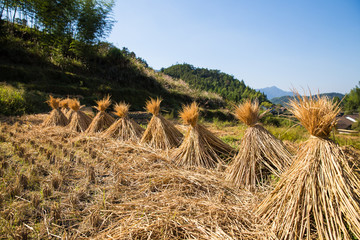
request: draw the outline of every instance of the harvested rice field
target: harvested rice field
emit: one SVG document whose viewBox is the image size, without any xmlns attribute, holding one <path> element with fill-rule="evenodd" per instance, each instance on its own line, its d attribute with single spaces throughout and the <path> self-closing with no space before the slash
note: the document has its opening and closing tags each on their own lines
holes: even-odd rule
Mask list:
<svg viewBox="0 0 360 240">
<path fill-rule="evenodd" d="M 277 239 L 268 225 L 262 222 L 261 217 L 256 215 L 257 207 L 274 187 L 270 185 L 251 192 L 238 188 L 225 181 L 225 165 L 210 170 L 200 167 L 184 168 L 177 165 L 171 157 L 174 149 L 155 149 L 148 145 L 131 142 L 125 142 L 106 136 L 100 132 L 91 134 L 72 131 L 65 127 L 46 127 L 40 126 L 48 115 L 40 114 L 0 119 L 0 239 L 187 239 Z M 219 127 L 206 123 L 208 129 L 223 140 L 232 139 L 229 143 L 235 147 L 239 146 L 245 127 L 225 126 Z M 359 151 L 350 145 L 341 147 L 356 171 L 360 157 Z M 302 142 L 285 142 L 285 146 L 291 146 L 293 154 Z M 176 128 L 185 134 L 187 127 L 174 123 Z"/>
</svg>

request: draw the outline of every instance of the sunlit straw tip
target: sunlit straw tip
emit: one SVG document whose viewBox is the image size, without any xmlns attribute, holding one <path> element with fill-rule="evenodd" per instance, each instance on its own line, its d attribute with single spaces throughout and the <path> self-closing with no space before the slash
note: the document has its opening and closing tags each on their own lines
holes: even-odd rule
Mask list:
<svg viewBox="0 0 360 240">
<path fill-rule="evenodd" d="M 259 120 L 259 102 L 256 100 L 253 102 L 249 99 L 243 103 L 235 107 L 235 117 L 244 123 L 249 126 L 252 126 L 256 124 Z"/>
<path fill-rule="evenodd" d="M 114 113 L 121 118 L 124 117 L 126 117 L 128 113 L 130 106 L 131 105 L 124 103 L 126 102 L 120 102 L 115 105 L 114 110 L 115 110 Z"/>
<path fill-rule="evenodd" d="M 62 101 L 58 98 L 54 98 L 54 97 L 50 95 L 49 98 L 50 99 L 46 101 L 50 107 L 54 109 L 58 109 L 60 106 L 60 101 Z"/>
<path fill-rule="evenodd" d="M 108 95 L 101 100 L 96 101 L 96 102 L 98 106 L 95 106 L 96 109 L 102 112 L 104 112 L 111 104 L 110 95 Z"/>
<path fill-rule="evenodd" d="M 196 126 L 199 114 L 199 110 L 198 106 L 196 102 L 191 103 L 193 104 L 188 105 L 184 105 L 182 110 L 179 114 L 185 124 L 193 126 L 193 127 Z"/>
<path fill-rule="evenodd" d="M 75 111 L 75 112 L 79 111 L 80 107 L 80 102 L 76 99 L 69 99 L 67 103 L 68 103 L 69 108 Z"/>
<path fill-rule="evenodd" d="M 162 99 L 160 98 L 156 98 L 156 100 L 152 98 L 149 99 L 151 100 L 147 100 L 146 103 L 146 110 L 154 115 L 158 115 L 160 111 L 160 105 L 162 101 Z"/>
<path fill-rule="evenodd" d="M 293 90 L 295 98 L 290 100 L 288 107 L 288 109 L 300 122 L 309 132 L 311 135 L 319 137 L 328 137 L 336 123 L 336 115 L 340 112 L 340 108 L 339 103 L 334 102 L 326 96 L 321 96 L 319 95 L 313 96 L 309 94 L 311 96 L 301 96 L 298 92 Z"/>
</svg>

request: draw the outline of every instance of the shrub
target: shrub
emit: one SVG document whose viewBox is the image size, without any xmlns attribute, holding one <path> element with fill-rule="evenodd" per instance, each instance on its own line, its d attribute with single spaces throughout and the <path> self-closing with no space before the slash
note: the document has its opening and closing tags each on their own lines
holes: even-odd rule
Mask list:
<svg viewBox="0 0 360 240">
<path fill-rule="evenodd" d="M 0 114 L 7 115 L 7 116 L 12 115 L 21 115 L 25 113 L 26 109 L 26 102 L 24 96 L 24 91 L 20 89 L 17 89 L 9 85 L 5 84 L 0 84 Z"/>
</svg>

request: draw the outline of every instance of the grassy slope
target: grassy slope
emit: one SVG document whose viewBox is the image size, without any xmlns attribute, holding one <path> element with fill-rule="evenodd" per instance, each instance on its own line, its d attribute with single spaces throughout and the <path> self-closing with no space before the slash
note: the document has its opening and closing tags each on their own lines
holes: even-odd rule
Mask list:
<svg viewBox="0 0 360 240">
<path fill-rule="evenodd" d="M 23 88 L 26 94 L 25 98 L 33 105 L 32 111 L 38 112 L 48 110 L 44 102 L 48 94 L 53 94 L 59 96 L 72 96 L 79 97 L 84 105 L 94 105 L 94 100 L 101 98 L 106 94 L 111 94 L 114 101 L 126 101 L 131 104 L 133 110 L 143 110 L 144 103 L 150 97 L 155 97 L 159 96 L 163 98 L 163 107 L 168 110 L 174 109 L 178 110 L 183 103 L 188 103 L 195 100 L 208 108 L 219 108 L 225 106 L 222 98 L 215 94 L 193 90 L 184 82 L 180 80 L 175 80 L 164 74 L 155 72 L 133 57 L 127 56 L 119 50 L 110 45 L 105 43 L 101 46 L 85 60 L 75 54 L 71 56 L 66 56 L 58 49 L 46 45 L 39 32 L 32 30 L 21 28 L 17 26 L 12 34 L 4 34 L 0 39 L 0 82 L 5 82 L 17 88 Z M 9 30 L 5 29 L 5 33 Z"/>
</svg>

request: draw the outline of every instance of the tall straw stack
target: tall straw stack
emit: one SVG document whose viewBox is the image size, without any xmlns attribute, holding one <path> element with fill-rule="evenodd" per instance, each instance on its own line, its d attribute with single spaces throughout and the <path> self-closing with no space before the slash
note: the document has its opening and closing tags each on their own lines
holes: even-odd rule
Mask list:
<svg viewBox="0 0 360 240">
<path fill-rule="evenodd" d="M 121 118 L 119 119 L 115 122 L 104 132 L 104 136 L 117 138 L 118 140 L 125 141 L 129 140 L 134 141 L 136 142 L 140 140 L 143 132 L 144 132 L 144 129 L 140 126 L 133 120 L 129 118 L 128 113 L 130 107 L 131 106 L 123 102 L 116 104 L 114 108 L 115 112 L 114 113 Z"/>
<path fill-rule="evenodd" d="M 60 109 L 60 101 L 62 101 L 58 98 L 54 98 L 50 95 L 48 102 L 47 100 L 48 105 L 52 108 L 52 110 L 48 116 L 44 121 L 42 124 L 42 126 L 46 127 L 57 126 L 65 126 L 68 124 L 68 120 Z"/>
<path fill-rule="evenodd" d="M 194 101 L 191 105 L 183 106 L 180 116 L 185 124 L 189 126 L 185 137 L 182 143 L 179 148 L 175 150 L 172 157 L 179 166 L 193 167 L 197 167 L 214 168 L 219 164 L 223 164 L 223 160 L 221 158 L 221 154 L 224 157 L 228 157 L 233 151 L 232 147 L 222 141 L 213 134 L 203 126 L 197 123 L 198 118 L 199 114 L 199 109 L 196 103 Z"/>
<path fill-rule="evenodd" d="M 297 93 L 297 99 L 290 101 L 290 110 L 312 136 L 307 140 L 297 154 L 292 165 L 281 177 L 275 189 L 263 200 L 258 209 L 259 215 L 269 224 L 280 239 L 354 239 L 353 236 L 360 240 L 359 180 L 348 164 L 346 157 L 338 145 L 328 138 L 336 122 L 336 116 L 340 110 L 339 106 L 326 97 L 302 97 Z"/>
<path fill-rule="evenodd" d="M 96 101 L 97 105 L 93 107 L 99 111 L 92 121 L 88 128 L 85 132 L 88 133 L 93 133 L 100 132 L 106 129 L 112 125 L 115 120 L 114 118 L 109 115 L 106 111 L 106 110 L 111 104 L 110 96 L 108 95 L 109 96 L 103 98 L 102 100 Z"/>
<path fill-rule="evenodd" d="M 88 128 L 92 121 L 92 120 L 90 117 L 80 110 L 80 103 L 79 101 L 75 99 L 72 99 L 68 101 L 68 105 L 71 110 L 73 113 L 71 116 L 70 120 L 69 118 L 70 123 L 68 124 L 68 128 L 71 130 L 79 132 L 83 132 Z"/>
<path fill-rule="evenodd" d="M 151 98 L 146 103 L 146 110 L 153 114 L 153 115 L 141 139 L 141 143 L 145 144 L 154 148 L 163 149 L 168 149 L 179 146 L 183 136 L 179 130 L 177 130 L 175 126 L 169 121 L 164 118 L 160 113 L 160 104 L 162 100 L 158 98 L 156 100 Z"/>
<path fill-rule="evenodd" d="M 259 114 L 259 106 L 258 101 L 253 102 L 248 100 L 236 107 L 235 111 L 235 115 L 237 118 L 248 126 L 240 145 L 238 154 L 226 170 L 226 179 L 238 187 L 242 187 L 252 191 L 256 189 L 259 184 L 265 184 L 268 180 L 270 174 L 280 176 L 283 171 L 288 168 L 291 162 L 291 155 L 282 142 L 277 139 L 262 126 L 258 122 L 262 115 Z"/>
</svg>

